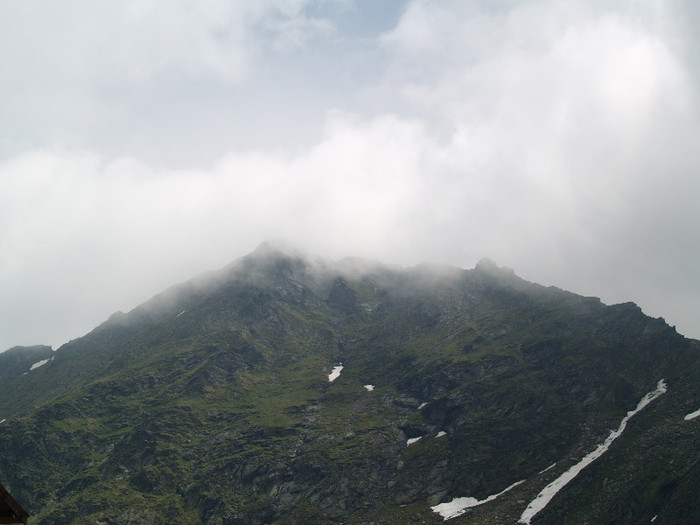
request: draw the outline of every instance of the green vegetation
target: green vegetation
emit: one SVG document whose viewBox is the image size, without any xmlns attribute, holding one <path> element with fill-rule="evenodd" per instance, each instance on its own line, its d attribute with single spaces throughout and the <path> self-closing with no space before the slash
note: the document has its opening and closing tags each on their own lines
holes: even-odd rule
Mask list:
<svg viewBox="0 0 700 525">
<path fill-rule="evenodd" d="M 96 524 L 187 523 L 220 524 L 441 523 L 429 506 L 461 496 L 485 498 L 524 478 L 518 489 L 457 519 L 453 523 L 512 523 L 555 471 L 539 473 L 551 464 L 567 465 L 593 448 L 660 378 L 667 379 L 670 391 L 630 425 L 626 433 L 604 457 L 581 474 L 537 519 L 544 523 L 639 523 L 658 515 L 657 523 L 689 523 L 699 494 L 697 421 L 683 422 L 681 416 L 700 407 L 699 343 L 683 338 L 661 320 L 648 318 L 633 304 L 606 306 L 592 299 L 522 281 L 507 270 L 482 266 L 473 271 L 441 270 L 425 267 L 402 271 L 375 266 L 352 272 L 275 253 L 253 254 L 214 276 L 170 289 L 130 313 L 116 315 L 89 334 L 60 348 L 49 363 L 25 375 L 8 373 L 0 397 L 0 463 L 0 479 L 33 515 L 32 524 L 92 523 Z M 12 351 L 12 360 L 27 369 L 47 347 Z M 342 362 L 344 369 L 334 382 L 327 381 L 331 368 Z M 408 438 L 422 438 L 407 448 Z"/>
</svg>

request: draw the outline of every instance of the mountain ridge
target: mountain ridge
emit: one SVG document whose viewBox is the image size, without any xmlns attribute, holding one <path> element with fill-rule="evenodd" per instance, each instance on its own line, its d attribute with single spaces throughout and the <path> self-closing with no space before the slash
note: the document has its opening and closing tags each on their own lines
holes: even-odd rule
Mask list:
<svg viewBox="0 0 700 525">
<path fill-rule="evenodd" d="M 698 485 L 697 421 L 683 421 L 683 416 L 700 406 L 699 342 L 683 337 L 661 319 L 648 318 L 634 303 L 612 305 L 520 279 L 513 271 L 484 259 L 472 270 L 425 265 L 403 268 L 376 263 L 314 259 L 267 245 L 221 269 L 171 287 L 126 314 L 117 313 L 85 336 L 60 347 L 49 363 L 5 383 L 0 400 L 0 443 L 6 452 L 0 459 L 2 480 L 41 523 L 165 523 L 178 520 L 193 523 L 441 523 L 430 507 L 463 496 L 484 499 L 519 481 L 526 481 L 501 496 L 454 519 L 455 523 L 514 523 L 545 481 L 594 448 L 660 379 L 666 379 L 670 391 L 634 419 L 609 451 L 568 486 L 535 518 L 534 523 L 600 522 L 641 523 L 657 514 L 656 523 L 691 523 Z M 626 465 L 637 473 L 624 482 L 602 483 Z M 617 489 L 644 486 L 644 499 Z M 665 451 L 650 441 L 654 435 L 673 444 Z M 595 486 L 603 502 L 585 502 Z M 339 378 L 329 382 L 328 373 L 342 362 Z M 655 450 L 668 461 L 662 465 L 649 453 Z M 674 503 L 664 510 L 655 508 L 663 501 Z M 652 477 L 649 465 L 655 465 L 660 474 Z"/>
</svg>

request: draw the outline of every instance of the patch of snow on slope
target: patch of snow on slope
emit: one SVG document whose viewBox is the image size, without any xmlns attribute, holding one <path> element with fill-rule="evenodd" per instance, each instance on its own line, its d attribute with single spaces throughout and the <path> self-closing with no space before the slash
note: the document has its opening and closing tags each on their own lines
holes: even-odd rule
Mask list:
<svg viewBox="0 0 700 525">
<path fill-rule="evenodd" d="M 421 435 L 420 437 L 410 438 L 407 441 L 407 446 L 409 446 L 420 440 L 422 437 Z"/>
<path fill-rule="evenodd" d="M 685 421 L 688 421 L 696 418 L 700 416 L 700 409 L 686 415 L 684 418 Z"/>
<path fill-rule="evenodd" d="M 430 508 L 435 512 L 441 515 L 444 521 L 463 515 L 467 509 L 487 503 L 494 500 L 525 481 L 524 479 L 511 485 L 499 493 L 494 495 L 489 496 L 483 500 L 478 500 L 472 497 L 464 497 L 456 498 L 449 502 L 436 505 Z"/>
<path fill-rule="evenodd" d="M 426 405 L 427 407 L 427 402 L 423 402 L 418 408 L 418 410 L 420 410 L 424 408 Z"/>
<path fill-rule="evenodd" d="M 364 388 L 368 391 L 370 392 L 374 390 L 375 386 L 373 385 L 364 385 Z"/>
<path fill-rule="evenodd" d="M 1 421 L 0 419 L 0 424 L 4 423 L 6 420 L 7 419 L 2 419 Z"/>
<path fill-rule="evenodd" d="M 342 363 L 337 366 L 334 367 L 328 377 L 329 382 L 332 382 L 339 377 L 341 372 L 344 367 L 343 367 Z"/>
<path fill-rule="evenodd" d="M 436 438 L 439 438 L 447 435 L 445 431 L 440 431 L 436 436 Z"/>
<path fill-rule="evenodd" d="M 552 482 L 543 489 L 527 507 L 519 519 L 518 523 L 529 525 L 533 517 L 542 510 L 561 489 L 573 479 L 586 467 L 607 451 L 613 441 L 619 437 L 626 427 L 628 420 L 654 400 L 667 391 L 667 385 L 663 379 L 659 381 L 656 389 L 646 394 L 640 401 L 635 409 L 628 412 L 621 422 L 617 430 L 611 432 L 604 442 Z"/>
<path fill-rule="evenodd" d="M 186 310 L 181 311 L 178 315 L 177 313 L 176 318 L 178 318 L 186 312 Z"/>
<path fill-rule="evenodd" d="M 556 466 L 556 462 L 555 462 L 543 470 L 538 473 L 541 474 L 542 474 L 548 471 Z"/>
<path fill-rule="evenodd" d="M 52 359 L 50 358 L 48 359 L 42 360 L 35 363 L 30 367 L 30 371 L 34 370 L 44 365 L 50 361 Z"/>
</svg>

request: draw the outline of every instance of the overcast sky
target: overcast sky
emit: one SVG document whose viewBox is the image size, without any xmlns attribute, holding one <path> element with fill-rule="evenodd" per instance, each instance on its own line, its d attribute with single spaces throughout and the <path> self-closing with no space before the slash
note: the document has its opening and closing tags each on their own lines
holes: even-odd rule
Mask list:
<svg viewBox="0 0 700 525">
<path fill-rule="evenodd" d="M 7 0 L 0 3 L 0 350 L 19 344 L 61 344 L 88 332 L 116 310 L 128 311 L 170 285 L 223 266 L 271 238 L 283 238 L 313 254 L 333 258 L 355 255 L 408 266 L 427 260 L 471 269 L 485 255 L 530 280 L 601 298 L 606 303 L 634 301 L 650 316 L 662 316 L 682 333 L 700 339 L 700 3 L 695 0 L 415 0 L 121 0 L 117 2 Z"/>
</svg>

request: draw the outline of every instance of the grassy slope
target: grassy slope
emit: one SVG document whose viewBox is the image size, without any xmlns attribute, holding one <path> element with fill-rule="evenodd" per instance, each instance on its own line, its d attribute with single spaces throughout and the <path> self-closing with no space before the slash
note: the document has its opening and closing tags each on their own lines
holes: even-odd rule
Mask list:
<svg viewBox="0 0 700 525">
<path fill-rule="evenodd" d="M 525 501 L 547 482 L 537 473 L 555 461 L 588 451 L 663 374 L 677 390 L 668 413 L 675 421 L 698 391 L 688 374 L 698 372 L 698 351 L 661 321 L 646 318 L 633 304 L 606 307 L 593 300 L 523 282 L 504 271 L 440 272 L 424 268 L 401 273 L 382 269 L 342 279 L 309 270 L 302 262 L 281 258 L 263 263 L 250 260 L 216 279 L 216 285 L 180 287 L 59 350 L 53 362 L 33 372 L 26 384 L 15 383 L 6 404 L 24 408 L 11 425 L 0 427 L 0 471 L 15 496 L 36 514 L 32 523 L 329 523 L 333 520 L 357 523 L 439 522 L 427 505 L 461 496 L 486 497 L 523 478 L 532 479 L 505 497 L 458 520 L 477 523 L 517 517 Z M 697 462 L 679 469 L 644 467 L 629 458 L 638 442 L 649 443 L 654 432 L 665 439 L 671 426 L 659 415 L 637 438 L 630 424 L 630 443 L 609 456 L 549 508 L 542 519 L 620 516 L 619 503 L 645 507 L 631 515 L 640 516 L 664 499 L 675 501 L 697 485 Z M 624 464 L 639 469 L 595 509 L 585 504 L 606 478 L 621 479 Z M 669 456 L 680 457 L 694 442 L 686 424 Z M 329 384 L 326 375 L 340 361 L 345 367 L 339 379 Z M 656 471 L 652 488 L 637 490 Z M 406 449 L 407 437 L 426 436 Z"/>
</svg>

